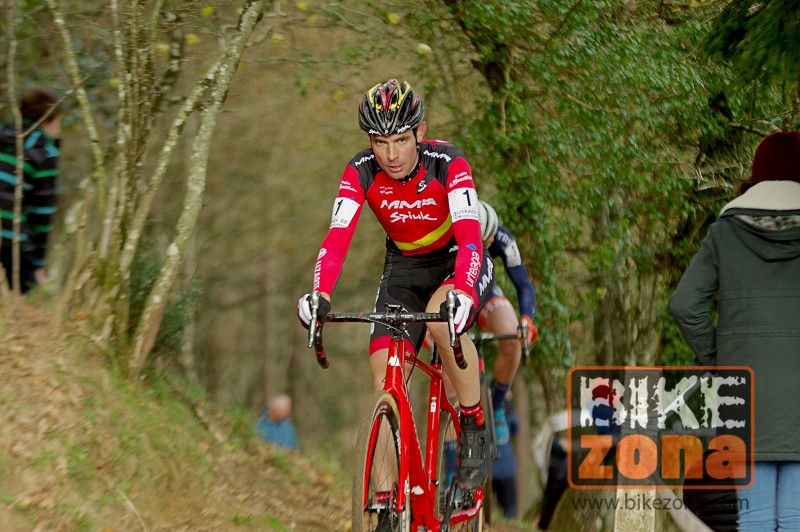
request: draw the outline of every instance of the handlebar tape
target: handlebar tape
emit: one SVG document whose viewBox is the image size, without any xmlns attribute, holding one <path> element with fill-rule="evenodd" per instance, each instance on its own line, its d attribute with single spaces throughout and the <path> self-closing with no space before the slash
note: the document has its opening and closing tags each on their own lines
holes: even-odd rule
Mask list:
<svg viewBox="0 0 800 532">
<path fill-rule="evenodd" d="M 460 338 L 457 337 L 452 347 L 453 347 L 454 356 L 456 363 L 461 370 L 464 370 L 469 366 L 463 354 L 463 350 L 461 345 Z"/>
</svg>

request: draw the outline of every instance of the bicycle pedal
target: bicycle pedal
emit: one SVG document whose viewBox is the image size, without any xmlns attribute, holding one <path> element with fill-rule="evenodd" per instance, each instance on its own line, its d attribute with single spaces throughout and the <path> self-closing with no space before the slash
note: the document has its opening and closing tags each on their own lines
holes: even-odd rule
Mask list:
<svg viewBox="0 0 800 532">
<path fill-rule="evenodd" d="M 374 494 L 374 499 L 370 501 L 366 508 L 367 512 L 383 512 L 387 510 L 391 502 L 392 496 L 391 492 L 378 492 Z"/>
<path fill-rule="evenodd" d="M 453 498 L 452 505 L 452 509 L 457 510 L 467 509 L 474 506 L 475 496 L 474 491 L 463 492 L 460 488 L 457 488 L 455 496 Z M 447 493 L 443 493 L 440 497 L 439 502 L 440 511 L 443 515 L 447 507 Z"/>
<path fill-rule="evenodd" d="M 475 503 L 475 491 L 468 491 L 462 494 L 461 500 L 461 504 L 460 508 L 465 509 L 473 507 Z"/>
</svg>

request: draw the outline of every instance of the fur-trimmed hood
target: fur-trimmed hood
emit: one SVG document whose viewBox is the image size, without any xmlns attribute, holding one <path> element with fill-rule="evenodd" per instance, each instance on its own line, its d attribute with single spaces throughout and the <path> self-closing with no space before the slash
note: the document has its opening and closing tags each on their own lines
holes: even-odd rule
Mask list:
<svg viewBox="0 0 800 532">
<path fill-rule="evenodd" d="M 718 223 L 734 223 L 739 229 L 736 234 L 746 246 L 766 261 L 787 260 L 800 256 L 800 183 L 789 181 L 765 181 L 753 186 L 740 196 L 729 203 L 722 209 Z"/>
</svg>

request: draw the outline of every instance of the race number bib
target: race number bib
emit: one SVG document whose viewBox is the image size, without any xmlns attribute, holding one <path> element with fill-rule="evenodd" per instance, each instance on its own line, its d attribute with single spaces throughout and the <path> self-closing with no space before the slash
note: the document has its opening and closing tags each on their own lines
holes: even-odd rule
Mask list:
<svg viewBox="0 0 800 532">
<path fill-rule="evenodd" d="M 478 206 L 478 199 L 476 190 L 471 188 L 459 188 L 448 193 L 448 199 L 451 217 L 454 223 L 460 220 L 469 219 L 479 221 Z"/>
<path fill-rule="evenodd" d="M 342 197 L 337 197 L 334 202 L 331 220 L 330 228 L 347 228 L 353 219 L 360 205 L 355 201 L 351 199 Z"/>
</svg>

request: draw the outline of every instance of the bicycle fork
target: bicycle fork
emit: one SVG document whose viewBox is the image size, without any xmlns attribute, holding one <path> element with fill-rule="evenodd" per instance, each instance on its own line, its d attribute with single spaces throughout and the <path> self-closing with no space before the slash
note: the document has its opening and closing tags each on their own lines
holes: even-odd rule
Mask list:
<svg viewBox="0 0 800 532">
<path fill-rule="evenodd" d="M 416 523 L 423 516 L 432 515 L 434 508 L 431 503 L 430 488 L 427 484 L 428 478 L 435 478 L 435 469 L 432 477 L 427 466 L 423 468 L 421 450 L 418 444 L 419 440 L 407 389 L 405 382 L 404 368 L 406 359 L 402 341 L 392 343 L 387 364 L 387 374 L 384 389 L 395 397 L 398 402 L 403 404 L 399 409 L 399 428 L 401 436 L 398 440 L 398 454 L 400 458 L 398 486 L 397 511 L 401 512 L 410 505 L 412 509 L 412 520 L 418 527 L 412 529 L 438 530 L 438 526 L 433 528 L 424 518 L 422 523 Z"/>
</svg>

